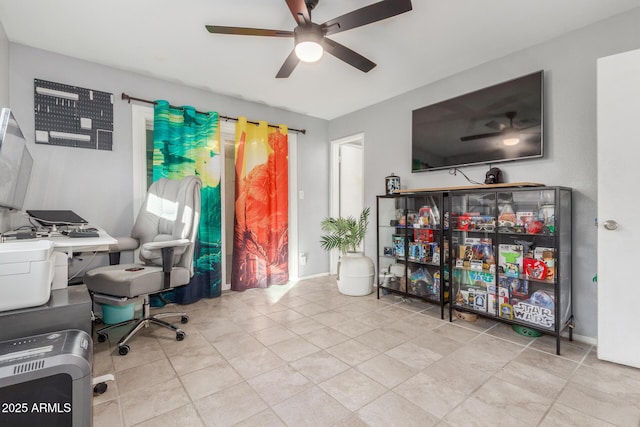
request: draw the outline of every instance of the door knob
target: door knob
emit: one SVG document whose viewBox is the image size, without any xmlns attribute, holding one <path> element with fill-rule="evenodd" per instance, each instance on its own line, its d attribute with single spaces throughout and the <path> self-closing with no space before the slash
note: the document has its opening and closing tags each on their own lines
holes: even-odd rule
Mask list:
<svg viewBox="0 0 640 427">
<path fill-rule="evenodd" d="M 604 222 L 603 225 L 606 230 L 616 230 L 618 227 L 618 223 L 614 220 L 608 220 Z"/>
</svg>

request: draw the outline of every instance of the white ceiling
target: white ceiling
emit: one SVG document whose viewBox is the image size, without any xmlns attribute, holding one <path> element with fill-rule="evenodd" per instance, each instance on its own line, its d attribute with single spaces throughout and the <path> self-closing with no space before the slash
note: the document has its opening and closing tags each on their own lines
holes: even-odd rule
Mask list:
<svg viewBox="0 0 640 427">
<path fill-rule="evenodd" d="M 340 33 L 329 37 L 379 64 L 373 70 L 365 74 L 327 54 L 316 64 L 299 64 L 289 79 L 275 79 L 275 75 L 293 47 L 293 40 L 286 38 L 214 35 L 204 29 L 205 24 L 292 30 L 296 25 L 284 0 L 91 0 L 0 0 L 0 20 L 10 41 L 118 68 L 330 120 L 480 64 L 539 43 L 638 6 L 639 0 L 413 0 L 413 11 L 379 22 Z M 375 2 L 377 0 L 321 0 L 312 14 L 313 22 L 320 23 Z"/>
</svg>

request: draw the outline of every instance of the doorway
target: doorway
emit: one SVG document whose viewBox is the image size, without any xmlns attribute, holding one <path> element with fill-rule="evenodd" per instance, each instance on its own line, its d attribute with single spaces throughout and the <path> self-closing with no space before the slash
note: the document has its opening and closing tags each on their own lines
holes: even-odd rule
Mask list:
<svg viewBox="0 0 640 427">
<path fill-rule="evenodd" d="M 331 146 L 331 202 L 330 217 L 346 217 L 351 216 L 358 218 L 363 209 L 364 203 L 364 185 L 363 178 L 364 158 L 363 154 L 364 146 L 364 133 L 354 135 L 332 141 Z M 340 254 L 335 250 L 330 253 L 330 274 L 337 274 L 337 262 Z"/>
</svg>

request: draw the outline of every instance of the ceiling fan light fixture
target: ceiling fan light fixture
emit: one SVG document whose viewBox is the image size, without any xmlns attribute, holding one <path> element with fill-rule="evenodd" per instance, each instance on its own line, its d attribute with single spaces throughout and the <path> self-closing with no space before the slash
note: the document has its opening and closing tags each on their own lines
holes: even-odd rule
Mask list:
<svg viewBox="0 0 640 427">
<path fill-rule="evenodd" d="M 299 60 L 305 62 L 316 62 L 322 58 L 324 51 L 322 44 L 324 35 L 320 26 L 312 23 L 311 25 L 298 27 L 294 30 L 295 46 L 295 53 Z"/>
<path fill-rule="evenodd" d="M 509 146 L 517 145 L 520 141 L 521 140 L 517 137 L 508 137 L 503 139 L 503 144 Z"/>
<path fill-rule="evenodd" d="M 296 44 L 295 48 L 296 56 L 302 61 L 311 63 L 316 62 L 322 58 L 324 50 L 320 44 L 316 42 L 312 41 L 303 41 Z"/>
</svg>

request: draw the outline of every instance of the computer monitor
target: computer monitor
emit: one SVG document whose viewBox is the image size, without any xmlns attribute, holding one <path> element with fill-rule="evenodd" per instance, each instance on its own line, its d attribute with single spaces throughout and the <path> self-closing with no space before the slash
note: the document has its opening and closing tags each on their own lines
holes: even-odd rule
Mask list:
<svg viewBox="0 0 640 427">
<path fill-rule="evenodd" d="M 33 164 L 33 160 L 27 148 L 26 140 L 20 128 L 11 111 L 7 108 L 3 108 L 0 112 L 0 207 L 15 209 L 22 209 L 30 177 Z"/>
</svg>

